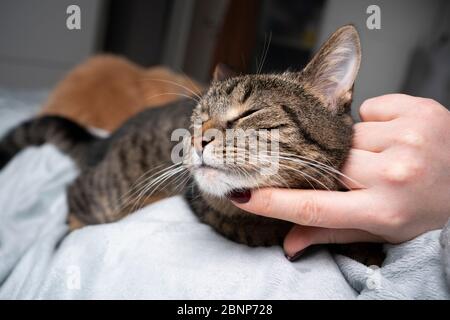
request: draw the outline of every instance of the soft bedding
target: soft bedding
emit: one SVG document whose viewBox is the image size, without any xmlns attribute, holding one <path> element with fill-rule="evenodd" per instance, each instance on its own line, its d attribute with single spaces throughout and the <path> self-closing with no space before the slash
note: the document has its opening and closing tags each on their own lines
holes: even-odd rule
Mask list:
<svg viewBox="0 0 450 320">
<path fill-rule="evenodd" d="M 0 172 L 0 299 L 88 299 L 92 298 L 113 299 L 171 298 L 176 299 L 254 299 L 450 299 L 450 293 L 445 281 L 445 271 L 441 260 L 440 231 L 432 231 L 403 244 L 385 246 L 387 257 L 381 269 L 369 268 L 342 256 L 333 256 L 323 247 L 314 248 L 293 264 L 286 260 L 280 248 L 251 248 L 231 242 L 216 234 L 209 226 L 199 223 L 181 197 L 169 198 L 147 207 L 117 223 L 86 227 L 69 234 L 65 222 L 67 214 L 65 187 L 78 175 L 74 164 L 51 145 L 24 150 Z"/>
</svg>

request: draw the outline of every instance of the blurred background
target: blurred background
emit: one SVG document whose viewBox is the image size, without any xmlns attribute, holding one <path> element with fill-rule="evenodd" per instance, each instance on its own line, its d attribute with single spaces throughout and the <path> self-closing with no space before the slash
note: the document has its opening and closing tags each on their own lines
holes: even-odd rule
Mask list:
<svg viewBox="0 0 450 320">
<path fill-rule="evenodd" d="M 353 23 L 360 32 L 363 52 L 362 67 L 355 86 L 354 115 L 361 102 L 370 97 L 393 92 L 401 92 L 433 98 L 450 107 L 450 2 L 445 0 L 282 0 L 87 0 L 0 0 L 0 99 L 13 90 L 49 90 L 73 67 L 93 54 L 105 52 L 121 55 L 143 66 L 165 65 L 175 71 L 184 73 L 201 83 L 208 83 L 216 62 L 224 62 L 243 73 L 255 72 L 261 65 L 263 72 L 301 69 L 322 42 L 341 25 Z M 66 9 L 71 3 L 81 7 L 81 30 L 67 30 L 66 25 Z M 381 10 L 381 29 L 369 30 L 366 24 L 368 17 L 367 8 L 375 3 Z"/>
</svg>

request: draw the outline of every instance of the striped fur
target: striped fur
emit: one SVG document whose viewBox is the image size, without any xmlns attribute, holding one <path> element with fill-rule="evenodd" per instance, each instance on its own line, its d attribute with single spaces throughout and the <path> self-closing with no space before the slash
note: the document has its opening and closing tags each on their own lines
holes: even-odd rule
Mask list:
<svg viewBox="0 0 450 320">
<path fill-rule="evenodd" d="M 0 169 L 9 162 L 14 155 L 26 147 L 34 145 L 38 146 L 48 142 L 53 144 L 73 158 L 77 162 L 80 167 L 85 167 L 88 162 L 95 162 L 95 159 L 86 159 L 87 154 L 86 149 L 97 141 L 97 138 L 95 137 L 85 129 L 74 122 L 58 116 L 45 116 L 34 119 L 25 122 L 10 131 L 6 135 L 0 142 Z"/>
</svg>

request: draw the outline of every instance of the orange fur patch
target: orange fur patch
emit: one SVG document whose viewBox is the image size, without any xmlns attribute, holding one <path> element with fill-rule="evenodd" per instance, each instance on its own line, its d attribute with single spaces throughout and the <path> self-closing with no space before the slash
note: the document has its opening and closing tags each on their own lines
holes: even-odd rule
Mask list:
<svg viewBox="0 0 450 320">
<path fill-rule="evenodd" d="M 164 67 L 159 66 L 145 69 L 123 58 L 111 55 L 99 55 L 89 59 L 72 70 L 56 87 L 42 109 L 41 114 L 59 115 L 68 118 L 88 127 L 94 127 L 110 131 L 117 129 L 127 119 L 146 108 L 163 105 L 179 99 L 184 95 L 191 96 L 195 95 L 190 91 L 197 93 L 204 88 L 187 77 L 177 74 Z"/>
</svg>

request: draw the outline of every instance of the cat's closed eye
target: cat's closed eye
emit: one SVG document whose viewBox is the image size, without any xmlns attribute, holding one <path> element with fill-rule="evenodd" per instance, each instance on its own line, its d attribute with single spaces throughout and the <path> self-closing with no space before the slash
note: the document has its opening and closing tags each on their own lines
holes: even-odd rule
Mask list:
<svg viewBox="0 0 450 320">
<path fill-rule="evenodd" d="M 254 108 L 256 109 L 251 109 L 247 110 L 241 114 L 239 116 L 227 121 L 226 123 L 226 127 L 228 128 L 232 128 L 235 122 L 242 120 L 245 118 L 247 118 L 257 112 L 263 110 L 259 108 Z"/>
</svg>

